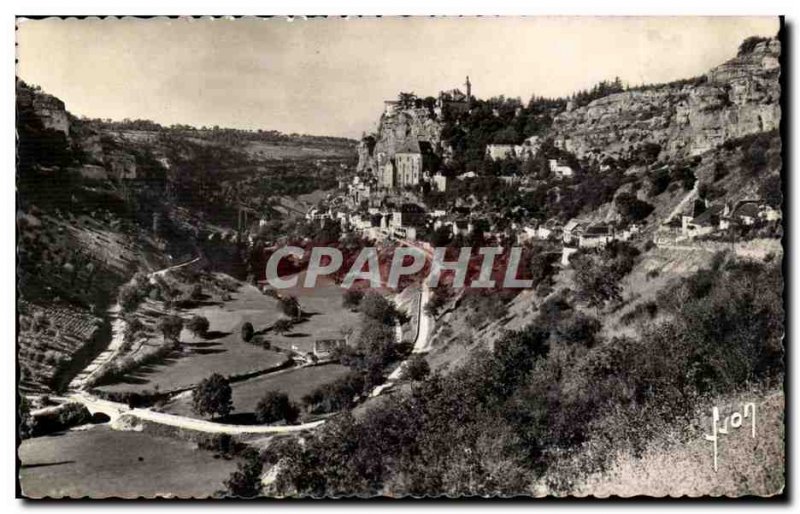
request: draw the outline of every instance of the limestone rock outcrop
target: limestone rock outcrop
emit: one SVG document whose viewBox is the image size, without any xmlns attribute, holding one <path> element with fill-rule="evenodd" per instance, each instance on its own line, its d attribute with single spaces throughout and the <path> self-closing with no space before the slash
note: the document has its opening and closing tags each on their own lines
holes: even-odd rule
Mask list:
<svg viewBox="0 0 800 514">
<path fill-rule="evenodd" d="M 644 143 L 658 144 L 664 157 L 685 157 L 699 155 L 729 140 L 749 134 L 778 128 L 780 121 L 780 42 L 775 38 L 758 43 L 752 50 L 710 70 L 707 74 L 693 81 L 686 81 L 619 93 L 600 98 L 582 107 L 560 113 L 554 120 L 553 129 L 556 144 L 582 158 L 593 157 L 600 159 L 606 156 L 619 157 L 634 151 Z"/>
<path fill-rule="evenodd" d="M 377 132 L 373 135 L 362 140 L 357 148 L 359 158 L 357 167 L 357 171 L 361 173 L 377 173 L 378 167 L 393 157 L 395 153 L 409 142 L 415 141 L 428 142 L 434 151 L 441 152 L 441 142 L 442 124 L 432 112 L 425 108 L 410 108 L 399 110 L 395 113 L 382 115 Z"/>
</svg>

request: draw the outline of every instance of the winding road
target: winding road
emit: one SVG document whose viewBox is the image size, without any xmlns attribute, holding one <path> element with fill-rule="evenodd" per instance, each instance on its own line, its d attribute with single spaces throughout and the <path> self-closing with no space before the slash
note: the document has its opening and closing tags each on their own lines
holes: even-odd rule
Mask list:
<svg viewBox="0 0 800 514">
<path fill-rule="evenodd" d="M 211 434 L 219 434 L 242 435 L 295 433 L 316 428 L 324 424 L 324 420 L 296 425 L 275 426 L 269 425 L 242 425 L 226 424 L 159 412 L 146 408 L 131 408 L 125 404 L 97 398 L 82 389 L 88 378 L 116 355 L 124 338 L 124 321 L 118 316 L 119 306 L 117 305 L 110 311 L 116 315 L 112 327 L 112 340 L 108 348 L 95 358 L 70 384 L 70 392 L 60 400 L 82 403 L 92 414 L 99 413 L 107 415 L 113 423 L 124 416 L 168 426 Z M 432 321 L 424 310 L 430 297 L 430 291 L 427 284 L 423 284 L 420 290 L 417 330 L 412 353 L 423 353 L 430 350 L 429 337 Z M 371 396 L 376 396 L 393 385 L 401 377 L 403 368 L 407 361 L 403 361 L 389 376 L 386 382 L 373 390 Z M 162 275 L 168 271 L 192 264 L 200 258 L 154 272 L 151 276 Z M 423 248 L 406 241 L 401 243 L 420 250 L 428 256 L 428 252 Z"/>
</svg>

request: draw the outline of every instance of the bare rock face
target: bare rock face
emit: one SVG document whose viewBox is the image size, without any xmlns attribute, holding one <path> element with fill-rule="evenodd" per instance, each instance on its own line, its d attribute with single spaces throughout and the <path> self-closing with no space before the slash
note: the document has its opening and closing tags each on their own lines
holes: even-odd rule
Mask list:
<svg viewBox="0 0 800 514">
<path fill-rule="evenodd" d="M 70 125 L 68 115 L 63 102 L 57 98 L 26 86 L 19 85 L 16 89 L 17 101 L 20 109 L 30 109 L 33 113 L 41 122 L 45 128 L 61 132 L 68 137 Z"/>
<path fill-rule="evenodd" d="M 442 124 L 427 108 L 411 108 L 402 110 L 390 115 L 384 114 L 381 118 L 378 129 L 374 136 L 374 146 L 371 141 L 362 140 L 358 147 L 359 160 L 356 171 L 376 173 L 379 166 L 393 157 L 397 150 L 409 142 L 418 141 L 428 142 L 435 149 L 441 149 L 441 140 Z"/>
<path fill-rule="evenodd" d="M 699 155 L 731 139 L 758 132 L 778 129 L 780 121 L 779 59 L 781 48 L 778 39 L 770 39 L 755 46 L 751 52 L 739 56 L 715 68 L 693 82 L 662 86 L 613 94 L 594 101 L 586 106 L 563 112 L 556 117 L 553 124 L 556 144 L 574 153 L 580 158 L 609 156 L 616 157 L 625 156 L 645 143 L 654 143 L 660 145 L 663 157 L 682 157 Z"/>
</svg>

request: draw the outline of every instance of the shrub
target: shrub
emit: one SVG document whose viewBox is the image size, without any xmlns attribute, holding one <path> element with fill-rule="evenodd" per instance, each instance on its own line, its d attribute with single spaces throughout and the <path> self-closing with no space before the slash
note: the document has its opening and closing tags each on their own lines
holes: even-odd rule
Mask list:
<svg viewBox="0 0 800 514">
<path fill-rule="evenodd" d="M 414 381 L 420 381 L 425 379 L 430 373 L 430 367 L 426 359 L 421 354 L 415 354 L 405 363 L 402 374 L 402 378 L 405 380 Z"/>
<path fill-rule="evenodd" d="M 357 372 L 351 372 L 346 375 L 330 383 L 319 386 L 310 393 L 304 396 L 302 400 L 304 404 L 311 412 L 324 413 L 334 412 L 346 409 L 352 406 L 354 398 L 363 392 L 365 385 L 364 374 Z"/>
<path fill-rule="evenodd" d="M 39 436 L 61 431 L 90 422 L 92 418 L 90 412 L 83 404 L 75 402 L 71 402 L 62 405 L 49 412 L 33 417 L 30 422 L 30 435 L 34 436 Z"/>
<path fill-rule="evenodd" d="M 157 324 L 158 329 L 162 332 L 165 341 L 170 340 L 174 342 L 177 342 L 180 336 L 181 331 L 183 327 L 183 320 L 179 316 L 173 315 L 168 315 L 160 318 Z"/>
<path fill-rule="evenodd" d="M 272 328 L 273 331 L 278 334 L 284 334 L 292 330 L 294 324 L 292 320 L 287 318 L 282 318 L 275 321 Z"/>
<path fill-rule="evenodd" d="M 246 321 L 241 327 L 241 337 L 244 342 L 250 342 L 253 337 L 255 332 L 252 323 Z"/>
<path fill-rule="evenodd" d="M 358 307 L 364 295 L 363 291 L 349 289 L 343 293 L 342 299 L 342 303 L 343 307 L 347 308 L 354 309 Z"/>
<path fill-rule="evenodd" d="M 295 405 L 291 402 L 287 394 L 277 391 L 268 391 L 258 403 L 255 411 L 258 422 L 264 424 L 273 423 L 277 421 L 284 420 L 290 424 L 295 422 L 299 414 L 298 410 Z"/>
<path fill-rule="evenodd" d="M 284 296 L 280 298 L 279 304 L 282 313 L 291 318 L 299 318 L 302 314 L 302 310 L 300 306 L 299 302 L 296 297 L 292 296 Z"/>
<path fill-rule="evenodd" d="M 254 451 L 250 451 L 244 460 L 239 462 L 237 468 L 224 483 L 228 495 L 233 497 L 242 498 L 253 498 L 259 496 L 262 491 L 262 483 L 261 476 L 263 469 L 263 462 L 259 454 Z"/>
<path fill-rule="evenodd" d="M 222 433 L 218 434 L 213 434 L 201 440 L 198 444 L 199 448 L 225 455 L 230 455 L 235 450 L 235 442 L 230 434 Z"/>
<path fill-rule="evenodd" d="M 359 310 L 365 315 L 382 323 L 389 324 L 393 323 L 397 315 L 397 313 L 393 303 L 392 303 L 383 296 L 376 292 L 370 290 L 362 299 L 360 303 Z"/>
<path fill-rule="evenodd" d="M 125 284 L 120 289 L 118 295 L 118 302 L 123 312 L 131 312 L 135 310 L 141 302 L 142 298 L 137 287 L 132 284 Z"/>
<path fill-rule="evenodd" d="M 194 284 L 190 292 L 190 298 L 193 300 L 199 300 L 203 298 L 203 294 L 202 287 L 200 284 Z"/>
<path fill-rule="evenodd" d="M 202 316 L 194 315 L 187 323 L 187 329 L 191 331 L 195 336 L 200 336 L 205 337 L 209 329 L 209 323 L 208 319 Z"/>
</svg>

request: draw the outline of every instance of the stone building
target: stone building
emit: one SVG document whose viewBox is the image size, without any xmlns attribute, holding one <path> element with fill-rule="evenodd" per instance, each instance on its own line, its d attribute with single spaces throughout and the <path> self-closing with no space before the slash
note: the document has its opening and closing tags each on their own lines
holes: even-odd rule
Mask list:
<svg viewBox="0 0 800 514">
<path fill-rule="evenodd" d="M 396 186 L 400 187 L 419 185 L 422 176 L 423 166 L 423 154 L 418 141 L 410 141 L 399 148 L 394 157 L 397 176 Z"/>
</svg>

